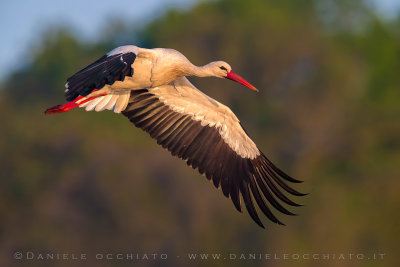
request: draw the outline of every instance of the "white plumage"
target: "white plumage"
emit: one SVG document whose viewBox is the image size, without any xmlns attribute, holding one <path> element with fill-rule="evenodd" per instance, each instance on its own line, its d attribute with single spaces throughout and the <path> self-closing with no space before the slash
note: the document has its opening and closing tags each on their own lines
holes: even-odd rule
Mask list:
<svg viewBox="0 0 400 267">
<path fill-rule="evenodd" d="M 253 90 L 257 89 L 231 70 L 230 65 L 223 61 L 216 61 L 200 67 L 194 65 L 178 51 L 164 48 L 146 49 L 133 46 L 122 46 L 111 51 L 98 60 L 67 79 L 65 92 L 68 103 L 48 109 L 46 114 L 65 112 L 77 106 L 93 111 L 113 110 L 124 115 L 138 127 L 147 132 L 174 155 L 186 160 L 187 164 L 198 170 L 211 180 L 217 188 L 221 188 L 225 196 L 231 198 L 236 208 L 241 212 L 241 198 L 250 215 L 257 224 L 263 227 L 254 206 L 253 199 L 262 211 L 271 221 L 282 224 L 273 214 L 267 204 L 269 203 L 280 212 L 293 216 L 279 201 L 292 206 L 299 206 L 281 193 L 281 189 L 293 195 L 299 196 L 303 195 L 287 185 L 282 179 L 295 183 L 300 182 L 287 175 L 268 160 L 246 133 L 234 113 L 227 107 L 203 93 L 188 81 L 186 76 L 215 77 L 231 79 Z"/>
</svg>

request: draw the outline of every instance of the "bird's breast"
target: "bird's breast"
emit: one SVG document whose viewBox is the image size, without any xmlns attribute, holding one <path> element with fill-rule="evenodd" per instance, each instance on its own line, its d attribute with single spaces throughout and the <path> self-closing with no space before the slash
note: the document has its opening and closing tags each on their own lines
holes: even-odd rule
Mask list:
<svg viewBox="0 0 400 267">
<path fill-rule="evenodd" d="M 184 76 L 185 74 L 180 68 L 180 67 L 172 63 L 167 62 L 164 64 L 159 64 L 155 66 L 153 66 L 151 78 L 152 84 L 153 82 L 153 87 L 168 84 L 173 81 L 178 77 Z"/>
</svg>

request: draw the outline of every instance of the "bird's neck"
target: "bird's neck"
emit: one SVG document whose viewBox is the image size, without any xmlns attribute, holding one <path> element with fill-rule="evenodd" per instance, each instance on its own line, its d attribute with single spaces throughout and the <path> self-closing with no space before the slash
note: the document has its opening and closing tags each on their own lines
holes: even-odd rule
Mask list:
<svg viewBox="0 0 400 267">
<path fill-rule="evenodd" d="M 215 75 L 211 72 L 208 64 L 203 66 L 196 66 L 192 64 L 190 64 L 188 69 L 187 72 L 187 76 L 207 77 L 213 76 Z"/>
</svg>

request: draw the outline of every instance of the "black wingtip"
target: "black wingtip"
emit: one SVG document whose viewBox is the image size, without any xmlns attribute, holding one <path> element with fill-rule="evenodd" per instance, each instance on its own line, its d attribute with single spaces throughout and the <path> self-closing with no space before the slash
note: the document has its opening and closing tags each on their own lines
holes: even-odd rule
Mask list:
<svg viewBox="0 0 400 267">
<path fill-rule="evenodd" d="M 234 204 L 235 207 L 237 211 L 240 211 L 238 212 L 242 213 L 241 205 L 240 204 L 238 205 L 231 199 Z"/>
<path fill-rule="evenodd" d="M 285 210 L 285 211 L 281 213 L 291 216 L 296 216 L 298 215 L 287 210 Z"/>
<path fill-rule="evenodd" d="M 265 229 L 265 226 L 260 222 L 262 221 L 257 221 L 259 222 L 255 221 L 257 224 L 259 226 L 263 229 Z"/>
</svg>

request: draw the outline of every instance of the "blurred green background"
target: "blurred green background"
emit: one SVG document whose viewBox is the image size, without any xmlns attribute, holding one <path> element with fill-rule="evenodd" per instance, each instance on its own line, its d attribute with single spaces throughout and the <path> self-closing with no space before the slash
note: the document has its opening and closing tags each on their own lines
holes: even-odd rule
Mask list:
<svg viewBox="0 0 400 267">
<path fill-rule="evenodd" d="M 150 266 L 188 264 L 207 266 L 241 265 L 272 266 L 399 266 L 400 209 L 400 74 L 400 16 L 385 17 L 380 15 L 366 1 L 332 0 L 280 0 L 221 0 L 199 2 L 186 9 L 172 9 L 140 25 L 128 23 L 122 18 L 111 20 L 95 41 L 82 38 L 66 26 L 49 26 L 28 52 L 30 59 L 2 80 L 0 87 L 0 266 L 6 266 L 24 263 L 36 266 L 57 266 L 101 264 Z M 230 202 L 202 176 L 158 146 L 147 134 L 136 128 L 123 116 L 108 111 L 99 113 L 76 109 L 64 114 L 46 116 L 42 113 L 47 107 L 64 103 L 63 92 L 66 78 L 115 47 L 124 44 L 135 44 L 146 48 L 167 47 L 179 50 L 198 66 L 216 60 L 226 60 L 234 70 L 261 90 L 257 94 L 226 80 L 209 78 L 192 78 L 193 83 L 210 96 L 231 107 L 262 151 L 274 162 L 292 176 L 305 181 L 297 189 L 311 194 L 295 200 L 306 205 L 295 210 L 300 216 L 290 217 L 277 214 L 288 226 L 278 226 L 266 221 L 266 230 L 262 230 L 253 223 L 246 212 L 239 214 Z M 187 260 L 187 253 L 235 253 L 239 259 L 240 253 L 301 254 L 306 253 L 345 254 L 345 260 Z M 43 253 L 87 253 L 87 261 L 57 260 L 15 260 L 12 255 L 16 251 Z M 96 253 L 118 253 L 168 253 L 168 260 L 98 261 L 92 259 Z M 375 253 L 385 253 L 384 260 L 349 260 L 348 253 L 361 253 L 370 258 Z"/>
</svg>

